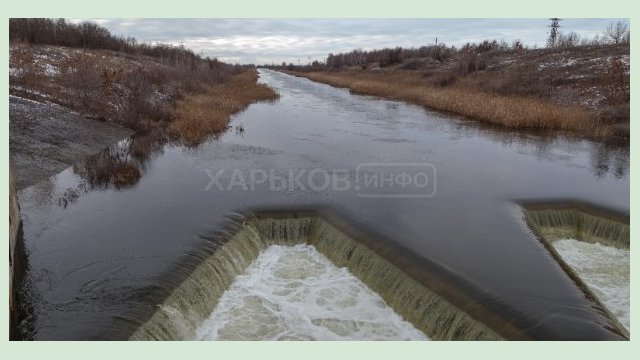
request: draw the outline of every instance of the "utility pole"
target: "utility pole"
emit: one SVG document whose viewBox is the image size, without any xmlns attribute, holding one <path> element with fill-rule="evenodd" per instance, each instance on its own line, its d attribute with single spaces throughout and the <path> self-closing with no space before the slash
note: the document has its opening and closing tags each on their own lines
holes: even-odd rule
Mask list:
<svg viewBox="0 0 640 360">
<path fill-rule="evenodd" d="M 557 18 L 550 18 L 551 23 L 549 26 L 550 30 L 549 37 L 547 41 L 547 46 L 550 47 L 555 47 L 557 41 L 558 33 L 558 29 L 560 28 L 560 24 L 558 23 L 563 19 Z"/>
</svg>

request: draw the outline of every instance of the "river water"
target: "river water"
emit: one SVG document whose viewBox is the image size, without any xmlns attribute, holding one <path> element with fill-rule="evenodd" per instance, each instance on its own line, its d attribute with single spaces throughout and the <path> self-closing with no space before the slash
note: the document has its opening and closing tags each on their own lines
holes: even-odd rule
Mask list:
<svg viewBox="0 0 640 360">
<path fill-rule="evenodd" d="M 525 224 L 518 200 L 579 200 L 629 214 L 629 147 L 586 140 L 504 130 L 406 104 L 350 94 L 345 90 L 262 69 L 261 80 L 280 92 L 279 102 L 255 104 L 233 118 L 230 130 L 195 147 L 153 141 L 139 136 L 123 141 L 107 151 L 19 192 L 28 265 L 22 291 L 24 318 L 20 328 L 26 339 L 125 339 L 154 310 L 175 283 L 171 273 L 187 262 L 199 261 L 193 255 L 204 241 L 200 235 L 222 228 L 227 217 L 239 211 L 276 208 L 318 207 L 334 210 L 350 222 L 388 237 L 413 253 L 438 263 L 483 291 L 477 302 L 500 307 L 505 315 L 537 338 L 575 338 L 610 337 L 592 302 L 561 269 Z M 121 176 L 105 176 L 105 170 L 122 163 L 134 163 L 139 172 L 116 166 Z"/>
</svg>

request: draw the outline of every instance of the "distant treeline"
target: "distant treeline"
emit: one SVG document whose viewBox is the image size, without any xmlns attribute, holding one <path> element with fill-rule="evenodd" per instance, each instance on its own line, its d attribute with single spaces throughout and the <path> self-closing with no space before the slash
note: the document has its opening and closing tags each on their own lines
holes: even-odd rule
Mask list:
<svg viewBox="0 0 640 360">
<path fill-rule="evenodd" d="M 17 18 L 9 20 L 10 58 L 10 86 L 14 94 L 37 99 L 37 94 L 43 94 L 64 106 L 98 118 L 107 118 L 136 130 L 143 130 L 173 121 L 176 102 L 189 95 L 205 93 L 212 87 L 223 84 L 254 65 L 230 65 L 211 57 L 203 57 L 182 46 L 140 43 L 132 37 L 115 36 L 107 29 L 93 22 L 74 23 L 63 19 L 29 18 Z M 47 73 L 46 68 L 55 70 Z"/>
<path fill-rule="evenodd" d="M 382 67 L 403 63 L 407 60 L 430 58 L 442 63 L 452 59 L 469 59 L 473 62 L 480 58 L 502 53 L 533 50 L 518 40 L 511 43 L 494 40 L 486 40 L 479 43 L 468 43 L 458 48 L 441 44 L 428 45 L 415 48 L 404 48 L 400 47 L 371 50 L 367 51 L 359 49 L 344 53 L 329 53 L 324 61 L 316 60 L 308 64 L 296 66 L 292 63 L 273 64 L 267 67 L 291 70 L 314 71 L 338 69 L 346 67 L 359 66 L 365 68 L 370 64 L 377 64 Z M 616 45 L 629 46 L 630 42 L 630 31 L 627 23 L 620 21 L 610 25 L 602 34 L 591 37 L 581 37 L 573 31 L 566 34 L 559 33 L 547 47 L 551 49 L 565 49 L 577 47 L 586 47 Z"/>
<path fill-rule="evenodd" d="M 455 50 L 455 48 L 442 45 L 433 45 L 431 46 L 424 46 L 417 48 L 403 48 L 399 47 L 368 51 L 356 50 L 347 53 L 335 54 L 329 54 L 326 60 L 327 67 L 334 68 L 339 68 L 345 66 L 364 65 L 370 63 L 379 63 L 381 67 L 400 63 L 404 59 L 419 58 L 430 57 L 439 61 L 444 61 L 451 57 Z"/>
<path fill-rule="evenodd" d="M 324 62 L 314 61 L 308 65 L 298 66 L 291 64 L 282 63 L 282 65 L 271 65 L 271 67 L 290 69 L 301 69 L 313 71 L 328 69 L 339 69 L 344 67 L 359 66 L 365 67 L 369 64 L 378 64 L 382 67 L 403 63 L 405 60 L 409 60 L 421 58 L 430 58 L 439 62 L 444 62 L 460 54 L 486 54 L 490 52 L 503 51 L 517 51 L 526 48 L 521 42 L 517 41 L 511 44 L 502 41 L 502 42 L 486 40 L 477 44 L 468 43 L 459 49 L 454 46 L 448 46 L 443 44 L 422 46 L 417 48 L 404 48 L 400 47 L 379 49 L 367 51 L 359 49 L 344 53 L 329 54 Z"/>
<path fill-rule="evenodd" d="M 14 18 L 9 20 L 9 38 L 11 43 L 22 42 L 33 44 L 50 45 L 97 50 L 110 50 L 133 55 L 143 55 L 159 59 L 163 63 L 169 65 L 187 67 L 194 70 L 204 63 L 208 66 L 215 67 L 219 60 L 212 58 L 204 58 L 181 46 L 174 46 L 166 44 L 155 44 L 139 43 L 134 37 L 114 36 L 108 29 L 92 22 L 73 23 L 63 19 L 35 18 Z"/>
</svg>

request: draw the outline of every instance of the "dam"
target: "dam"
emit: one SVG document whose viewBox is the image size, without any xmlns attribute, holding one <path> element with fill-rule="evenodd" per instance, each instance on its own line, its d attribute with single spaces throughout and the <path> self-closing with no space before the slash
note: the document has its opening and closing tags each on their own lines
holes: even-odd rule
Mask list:
<svg viewBox="0 0 640 360">
<path fill-rule="evenodd" d="M 367 324 L 385 319 L 387 339 L 478 340 L 626 340 L 630 336 L 625 326 L 623 306 L 616 307 L 597 294 L 597 288 L 552 242 L 574 240 L 625 250 L 629 245 L 629 147 L 563 135 L 504 130 L 415 106 L 363 96 L 269 70 L 260 70 L 261 80 L 281 93 L 279 102 L 255 104 L 233 118 L 230 130 L 195 147 L 169 142 L 151 142 L 143 133 L 122 141 L 99 155 L 19 192 L 27 262 L 19 294 L 23 313 L 19 326 L 20 338 L 39 340 L 113 339 L 214 339 L 281 336 L 285 339 L 358 337 L 367 332 Z M 381 304 L 375 316 L 340 323 L 316 308 L 306 318 L 313 327 L 286 322 L 281 328 L 251 335 L 238 328 L 231 315 L 235 309 L 225 295 L 256 299 L 246 293 L 257 263 L 275 271 L 292 259 L 323 270 L 313 275 L 320 285 L 323 272 L 343 275 L 363 303 Z M 427 187 L 361 187 L 357 177 L 390 168 L 417 178 L 416 166 L 428 173 Z M 109 161 L 136 166 L 140 175 L 114 185 L 98 176 Z M 313 306 L 328 306 L 329 287 L 321 296 L 311 297 Z M 275 299 L 287 296 L 285 290 L 260 297 L 283 308 Z M 576 211 L 574 204 L 590 204 L 604 211 Z M 552 206 L 534 205 L 546 198 Z M 347 310 L 335 308 L 343 320 Z M 368 332 L 370 338 L 385 338 Z"/>
</svg>

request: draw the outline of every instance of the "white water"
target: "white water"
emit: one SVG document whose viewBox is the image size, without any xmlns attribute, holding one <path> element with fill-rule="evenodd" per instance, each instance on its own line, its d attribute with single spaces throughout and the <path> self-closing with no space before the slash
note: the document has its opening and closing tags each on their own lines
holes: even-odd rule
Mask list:
<svg viewBox="0 0 640 360">
<path fill-rule="evenodd" d="M 630 328 L 630 251 L 602 245 L 598 243 L 594 244 L 572 239 L 564 239 L 553 242 L 554 247 L 568 265 L 569 264 L 585 283 L 626 328 Z"/>
<path fill-rule="evenodd" d="M 338 268 L 312 246 L 308 245 L 282 246 L 274 245 L 264 250 L 242 275 L 238 276 L 227 291 L 223 294 L 213 312 L 197 330 L 197 338 L 201 340 L 389 340 L 429 340 L 426 336 L 410 323 L 404 320 L 387 305 L 382 298 L 344 268 Z"/>
</svg>

